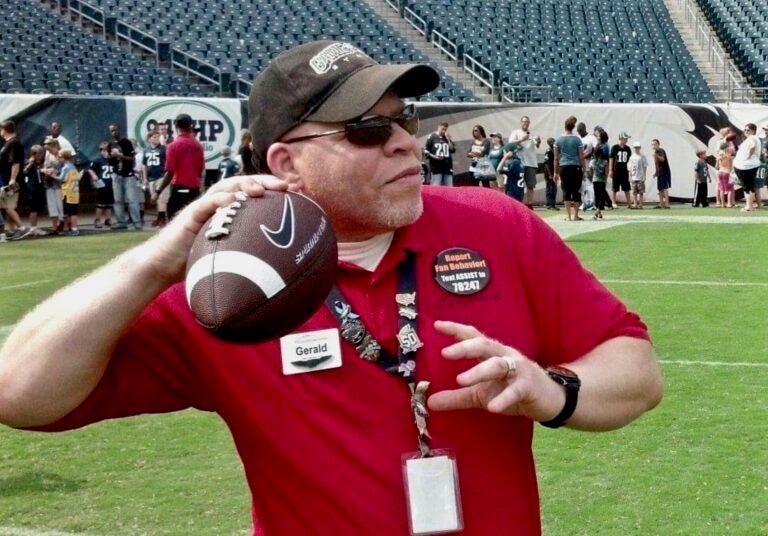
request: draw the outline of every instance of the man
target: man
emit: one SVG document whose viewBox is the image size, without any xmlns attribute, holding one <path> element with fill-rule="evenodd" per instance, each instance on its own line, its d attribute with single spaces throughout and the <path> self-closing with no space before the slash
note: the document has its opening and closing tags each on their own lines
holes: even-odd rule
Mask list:
<svg viewBox="0 0 768 536">
<path fill-rule="evenodd" d="M 139 186 L 138 179 L 134 171 L 135 161 L 135 150 L 131 141 L 123 137 L 118 124 L 110 124 L 108 128 L 111 138 L 109 142 L 110 157 L 117 160 L 117 165 L 113 175 L 114 213 L 116 222 L 111 228 L 115 230 L 127 229 L 129 221 L 125 211 L 125 205 L 128 204 L 128 213 L 130 217 L 130 222 L 137 231 L 142 229 L 140 206 L 142 191 Z"/>
<path fill-rule="evenodd" d="M 281 53 L 254 81 L 248 105 L 256 166 L 274 176 L 237 177 L 216 184 L 156 236 L 51 298 L 18 324 L 0 352 L 0 423 L 56 431 L 106 418 L 195 407 L 219 413 L 229 425 L 251 487 L 256 534 L 407 534 L 410 527 L 459 526 L 455 495 L 421 501 L 412 493 L 410 518 L 403 480 L 404 467 L 412 490 L 435 487 L 420 477 L 420 471 L 432 472 L 436 481 L 452 487 L 454 466 L 449 455 L 431 448 L 451 448 L 457 458 L 464 530 L 473 534 L 531 534 L 540 532 L 538 496 L 531 447 L 533 420 L 580 429 L 604 430 L 622 426 L 659 402 L 663 387 L 645 326 L 588 273 L 547 224 L 494 190 L 422 187 L 416 114 L 400 99 L 427 93 L 439 85 L 439 75 L 427 65 L 380 65 L 350 44 L 318 40 Z M 301 191 L 324 208 L 341 245 L 336 297 L 296 331 L 327 339 L 339 367 L 284 376 L 281 362 L 294 355 L 275 341 L 243 345 L 218 340 L 198 324 L 189 311 L 181 284 L 188 251 L 203 223 L 220 207 L 231 206 L 239 191 L 258 197 L 267 189 Z M 396 362 L 390 372 L 361 357 L 351 341 L 360 328 L 382 345 L 380 360 Z M 517 229 L 501 243 L 478 229 Z M 520 283 L 543 278 L 552 283 L 536 289 L 537 299 Z M 60 310 L 77 296 L 77 315 L 61 318 Z M 339 310 L 359 315 L 359 323 L 344 315 L 341 335 Z M 566 362 L 573 373 L 542 368 Z M 429 386 L 429 421 L 424 391 Z M 421 505 L 436 515 L 421 516 Z"/>
<path fill-rule="evenodd" d="M 193 121 L 188 114 L 183 113 L 178 115 L 174 121 L 176 137 L 167 147 L 166 156 L 166 174 L 161 180 L 153 197 L 153 201 L 158 198 L 169 184 L 171 189 L 167 207 L 168 219 L 172 219 L 176 213 L 199 197 L 205 170 L 205 158 L 202 146 L 195 136 L 193 130 Z"/>
<path fill-rule="evenodd" d="M 518 143 L 520 148 L 518 154 L 521 160 L 523 167 L 524 178 L 526 189 L 524 199 L 524 203 L 529 209 L 533 209 L 533 202 L 534 192 L 537 180 L 538 161 L 536 151 L 540 144 L 540 137 L 533 135 L 530 130 L 530 120 L 528 116 L 522 116 L 520 124 L 520 128 L 512 132 L 509 139 L 509 143 Z"/>
<path fill-rule="evenodd" d="M 430 184 L 434 186 L 444 185 L 447 186 L 453 186 L 452 154 L 455 153 L 455 146 L 448 133 L 448 122 L 442 122 L 438 124 L 437 130 L 428 136 L 424 149 L 424 153 L 428 159 L 430 174 Z"/>
<path fill-rule="evenodd" d="M 157 192 L 157 188 L 165 172 L 166 162 L 166 146 L 161 144 L 161 134 L 159 130 L 155 129 L 147 133 L 147 140 L 149 144 L 143 155 L 142 170 L 142 184 L 149 187 L 150 196 L 154 196 Z M 167 205 L 170 193 L 170 190 L 166 189 L 162 194 L 157 196 L 156 200 L 157 212 L 156 218 L 152 225 L 154 227 L 163 227 L 167 222 Z"/>
<path fill-rule="evenodd" d="M 627 165 L 632 154 L 632 151 L 627 143 L 630 136 L 625 132 L 619 133 L 619 140 L 618 144 L 614 145 L 611 150 L 609 164 L 609 176 L 612 180 L 611 197 L 611 201 L 614 208 L 618 208 L 617 194 L 620 190 L 624 192 L 628 208 L 632 208 L 632 204 L 630 200 L 630 185 Z"/>
<path fill-rule="evenodd" d="M 49 129 L 49 133 L 52 138 L 58 141 L 60 150 L 66 150 L 70 151 L 73 155 L 76 154 L 76 150 L 69 140 L 62 135 L 63 128 L 61 123 L 57 121 L 53 121 Z"/>
<path fill-rule="evenodd" d="M 654 176 L 657 180 L 657 186 L 659 198 L 659 204 L 653 208 L 657 209 L 670 209 L 669 190 L 671 187 L 671 171 L 665 150 L 660 147 L 660 143 L 658 139 L 652 139 L 651 145 L 655 168 Z"/>
<path fill-rule="evenodd" d="M 26 237 L 32 232 L 31 228 L 23 226 L 22 221 L 17 211 L 21 181 L 21 171 L 24 164 L 24 153 L 23 148 L 16 134 L 16 126 L 13 121 L 9 120 L 0 123 L 0 135 L 6 141 L 0 152 L 0 210 L 4 211 L 8 221 L 15 230 L 8 238 L 12 240 L 18 240 Z"/>
</svg>

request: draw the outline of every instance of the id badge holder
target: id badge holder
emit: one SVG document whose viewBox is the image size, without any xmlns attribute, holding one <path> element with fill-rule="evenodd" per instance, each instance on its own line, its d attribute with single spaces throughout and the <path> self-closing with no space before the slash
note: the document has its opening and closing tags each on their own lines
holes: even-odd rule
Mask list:
<svg viewBox="0 0 768 536">
<path fill-rule="evenodd" d="M 410 535 L 415 536 L 452 533 L 463 531 L 463 525 L 458 476 L 455 455 L 452 449 L 436 449 L 431 451 L 430 457 L 423 457 L 420 452 L 409 453 L 402 456 L 402 466 L 408 511 Z"/>
</svg>

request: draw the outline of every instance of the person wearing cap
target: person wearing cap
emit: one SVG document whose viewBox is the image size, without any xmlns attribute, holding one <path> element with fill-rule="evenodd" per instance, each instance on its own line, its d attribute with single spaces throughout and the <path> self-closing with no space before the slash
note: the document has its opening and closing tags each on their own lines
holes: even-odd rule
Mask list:
<svg viewBox="0 0 768 536">
<path fill-rule="evenodd" d="M 535 534 L 541 531 L 536 475 L 531 446 L 534 422 L 590 430 L 620 428 L 660 402 L 663 386 L 645 325 L 582 266 L 552 228 L 521 205 L 490 189 L 422 186 L 416 110 L 402 100 L 428 93 L 439 85 L 439 74 L 429 65 L 381 65 L 347 42 L 315 41 L 282 52 L 255 79 L 248 102 L 255 163 L 264 175 L 235 177 L 215 184 L 152 238 L 50 298 L 14 328 L 0 354 L 0 423 L 48 431 L 76 428 L 101 419 L 192 408 L 217 412 L 230 427 L 251 491 L 255 535 L 324 534 L 393 535 L 463 529 L 466 534 Z M 196 322 L 188 307 L 182 282 L 188 252 L 198 231 L 216 209 L 234 203 L 237 191 L 258 198 L 268 189 L 304 192 L 324 209 L 339 241 L 339 261 L 335 284 L 345 311 L 400 364 L 388 370 L 362 358 L 330 307 L 321 307 L 297 332 L 336 340 L 339 367 L 284 376 L 280 341 L 236 345 L 217 338 Z M 76 299 L 81 306 L 73 317 L 61 318 L 62 306 Z"/>
<path fill-rule="evenodd" d="M 448 132 L 448 122 L 440 122 L 437 127 L 436 131 L 430 134 L 425 143 L 424 150 L 424 154 L 427 158 L 430 175 L 430 184 L 436 186 L 442 185 L 447 186 L 453 186 L 453 165 L 452 156 L 455 152 L 455 145 Z"/>
<path fill-rule="evenodd" d="M 630 137 L 626 132 L 622 131 L 619 135 L 619 142 L 612 147 L 610 155 L 609 170 L 608 174 L 612 181 L 611 196 L 611 200 L 614 208 L 618 208 L 617 194 L 620 190 L 624 192 L 627 205 L 630 209 L 632 205 L 630 198 L 630 185 L 627 165 L 632 154 L 631 150 L 627 143 Z"/>
<path fill-rule="evenodd" d="M 160 180 L 155 192 L 152 196 L 153 201 L 157 200 L 165 189 L 170 184 L 171 191 L 167 206 L 167 216 L 170 221 L 178 212 L 199 197 L 205 172 L 205 154 L 202 146 L 197 139 L 193 130 L 193 120 L 187 113 L 181 113 L 175 118 L 174 123 L 176 134 L 175 140 L 167 146 L 166 155 L 166 172 L 164 177 Z"/>
<path fill-rule="evenodd" d="M 646 177 L 648 166 L 647 158 L 641 152 L 642 145 L 638 140 L 632 143 L 633 153 L 628 163 L 628 170 L 632 196 L 632 203 L 629 208 L 642 209 L 644 200 L 645 186 Z"/>
</svg>

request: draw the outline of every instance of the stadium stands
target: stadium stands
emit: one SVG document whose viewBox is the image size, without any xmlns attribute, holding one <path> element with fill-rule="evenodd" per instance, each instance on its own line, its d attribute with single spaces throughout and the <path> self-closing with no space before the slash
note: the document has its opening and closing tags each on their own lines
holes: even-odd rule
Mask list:
<svg viewBox="0 0 768 536">
<path fill-rule="evenodd" d="M 768 87 L 768 3 L 762 2 L 745 2 L 737 0 L 696 0 L 736 64 L 751 84 L 760 87 Z"/>
<path fill-rule="evenodd" d="M 554 0 L 506 0 L 498 4 L 481 0 L 401 0 L 401 4 L 490 72 L 512 92 L 534 101 L 585 102 L 712 102 L 713 96 L 681 39 L 662 0 L 576 0 L 565 3 Z M 428 61 L 427 57 L 386 23 L 362 0 L 245 0 L 238 2 L 219 0 L 69 0 L 70 9 L 87 9 L 149 38 L 155 48 L 169 47 L 170 53 L 163 60 L 228 87 L 231 80 L 243 95 L 250 81 L 276 53 L 301 42 L 322 38 L 342 39 L 354 43 L 381 62 Z M 4 44 L 0 44 L 0 92 L 106 94 L 211 95 L 210 89 L 177 76 L 89 33 L 34 1 L 6 0 L 10 13 L 0 23 Z M 768 5 L 726 0 L 698 0 L 743 70 L 755 85 L 768 85 Z M 476 101 L 480 99 L 444 72 L 442 86 L 422 100 Z"/>
<path fill-rule="evenodd" d="M 171 91 L 170 86 L 176 79 L 169 70 L 160 68 L 110 43 L 84 32 L 81 28 L 36 2 L 25 0 L 5 0 L 3 4 L 7 11 L 0 21 L 0 91 L 8 93 L 41 93 L 95 95 L 121 95 L 138 94 L 211 96 L 211 91 L 204 86 L 186 85 L 179 91 Z"/>
<path fill-rule="evenodd" d="M 407 6 L 437 30 L 509 85 L 533 87 L 535 100 L 575 101 L 588 102 L 711 102 L 712 94 L 673 25 L 662 0 L 639 2 L 632 0 L 576 0 L 571 2 L 514 0 L 492 4 L 481 0 L 411 0 Z"/>
<path fill-rule="evenodd" d="M 380 62 L 429 62 L 428 58 L 394 30 L 361 0 L 300 0 L 290 3 L 279 0 L 253 0 L 234 3 L 221 0 L 189 0 L 182 3 L 172 0 L 89 0 L 91 4 L 108 16 L 129 23 L 190 56 L 229 72 L 246 82 L 250 82 L 275 54 L 299 43 L 321 38 L 340 39 L 354 43 Z M 429 100 L 479 101 L 473 93 L 463 88 L 443 71 L 443 86 L 422 99 Z M 148 16 L 137 17 L 135 13 L 152 14 Z"/>
</svg>

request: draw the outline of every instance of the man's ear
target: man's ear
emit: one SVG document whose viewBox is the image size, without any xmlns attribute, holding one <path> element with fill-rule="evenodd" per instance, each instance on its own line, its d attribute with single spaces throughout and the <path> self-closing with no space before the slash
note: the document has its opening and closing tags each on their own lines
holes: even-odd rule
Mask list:
<svg viewBox="0 0 768 536">
<path fill-rule="evenodd" d="M 296 182 L 299 178 L 299 174 L 296 168 L 294 159 L 297 157 L 292 147 L 288 144 L 276 142 L 269 147 L 266 157 L 266 162 L 270 170 L 271 174 L 290 183 Z"/>
</svg>

